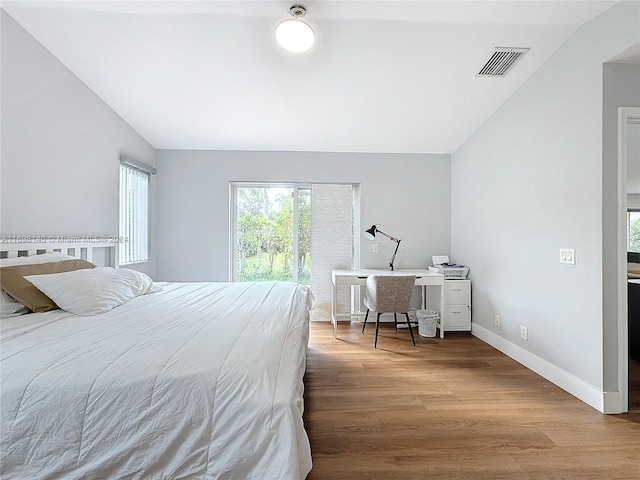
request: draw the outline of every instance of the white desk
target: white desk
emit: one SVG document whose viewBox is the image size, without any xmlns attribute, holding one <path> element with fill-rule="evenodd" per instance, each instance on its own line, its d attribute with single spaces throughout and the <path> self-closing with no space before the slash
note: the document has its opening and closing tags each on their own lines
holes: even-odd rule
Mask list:
<svg viewBox="0 0 640 480">
<path fill-rule="evenodd" d="M 427 286 L 436 286 L 440 287 L 440 304 L 438 310 L 443 303 L 443 295 L 444 275 L 431 272 L 426 269 L 397 269 L 393 271 L 386 269 L 366 269 L 344 270 L 339 269 L 337 270 L 332 270 L 332 317 L 331 319 L 334 331 L 334 339 L 337 334 L 337 322 L 339 317 L 351 317 L 354 313 L 337 313 L 337 288 L 341 286 L 351 286 L 364 285 L 368 276 L 373 274 L 384 275 L 416 275 L 415 285 L 422 287 L 422 307 L 425 307 L 426 292 L 425 290 Z M 444 338 L 444 329 L 440 327 L 440 337 Z"/>
</svg>

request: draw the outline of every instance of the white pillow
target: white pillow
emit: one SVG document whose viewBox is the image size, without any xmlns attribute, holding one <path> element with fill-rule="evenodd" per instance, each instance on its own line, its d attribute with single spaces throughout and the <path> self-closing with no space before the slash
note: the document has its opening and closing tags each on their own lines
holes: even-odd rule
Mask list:
<svg viewBox="0 0 640 480">
<path fill-rule="evenodd" d="M 0 305 L 0 318 L 3 318 L 11 316 L 24 314 L 30 312 L 25 306 L 18 302 L 5 292 L 1 290 Z"/>
<path fill-rule="evenodd" d="M 121 269 L 116 269 L 109 267 L 98 267 L 91 269 L 85 269 L 55 274 L 37 275 L 30 275 L 24 277 L 52 300 L 62 309 L 78 315 L 94 315 L 103 313 L 125 303 L 135 297 L 149 292 L 153 286 L 153 282 L 150 277 L 143 273 L 125 268 Z"/>
<path fill-rule="evenodd" d="M 50 252 L 45 254 L 0 259 L 0 267 L 5 267 L 10 266 L 32 264 L 55 262 L 72 259 L 76 258 L 75 257 L 59 252 Z"/>
<path fill-rule="evenodd" d="M 16 257 L 0 259 L 0 267 L 5 267 L 21 265 L 55 262 L 71 259 L 75 257 L 59 252 L 50 252 L 37 255 Z M 31 311 L 6 293 L 7 292 L 1 291 L 0 314 L 0 318 L 17 315 L 22 315 Z"/>
</svg>

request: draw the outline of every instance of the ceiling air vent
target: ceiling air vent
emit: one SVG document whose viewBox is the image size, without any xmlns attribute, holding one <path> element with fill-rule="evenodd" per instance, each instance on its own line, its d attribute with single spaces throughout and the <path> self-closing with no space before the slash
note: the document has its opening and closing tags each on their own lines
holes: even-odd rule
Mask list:
<svg viewBox="0 0 640 480">
<path fill-rule="evenodd" d="M 492 53 L 491 53 L 483 66 L 478 71 L 474 76 L 487 77 L 504 77 L 508 72 L 530 48 L 512 48 L 496 47 Z"/>
</svg>

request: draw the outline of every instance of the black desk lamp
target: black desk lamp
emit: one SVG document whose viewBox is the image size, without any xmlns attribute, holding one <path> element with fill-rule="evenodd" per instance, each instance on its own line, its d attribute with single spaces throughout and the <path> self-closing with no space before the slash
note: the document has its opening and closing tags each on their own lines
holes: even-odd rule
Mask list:
<svg viewBox="0 0 640 480">
<path fill-rule="evenodd" d="M 376 233 L 382 234 L 384 236 L 397 243 L 394 253 L 390 260 L 389 264 L 391 271 L 394 271 L 394 263 L 401 239 L 393 237 L 379 229 L 379 225 L 372 225 L 370 229 L 365 230 L 363 234 L 366 239 L 370 240 L 374 240 Z"/>
</svg>

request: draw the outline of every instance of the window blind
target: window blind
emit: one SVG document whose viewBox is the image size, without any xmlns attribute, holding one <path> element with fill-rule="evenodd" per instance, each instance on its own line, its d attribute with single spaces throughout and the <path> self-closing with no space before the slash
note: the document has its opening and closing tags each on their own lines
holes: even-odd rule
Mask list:
<svg viewBox="0 0 640 480">
<path fill-rule="evenodd" d="M 353 265 L 354 248 L 353 244 L 354 208 L 354 194 L 352 185 L 337 184 L 313 184 L 311 198 L 311 288 L 316 298 L 316 307 L 311 312 L 311 320 L 327 320 L 331 318 L 331 269 L 350 269 Z M 351 311 L 351 292 L 347 289 L 338 292 L 338 311 L 343 312 Z"/>
<path fill-rule="evenodd" d="M 149 193 L 150 173 L 144 171 L 125 163 L 120 164 L 120 203 L 119 222 L 120 236 L 126 240 L 119 244 L 119 264 L 125 264 L 145 261 L 149 261 Z"/>
</svg>

